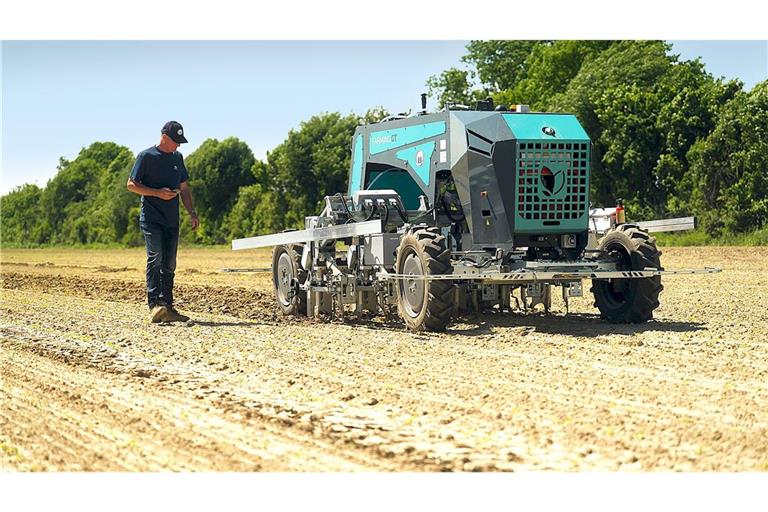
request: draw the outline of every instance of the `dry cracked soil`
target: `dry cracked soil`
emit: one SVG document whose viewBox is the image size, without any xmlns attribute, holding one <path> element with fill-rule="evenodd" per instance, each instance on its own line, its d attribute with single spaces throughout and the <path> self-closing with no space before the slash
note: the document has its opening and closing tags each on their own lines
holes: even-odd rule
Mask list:
<svg viewBox="0 0 768 512">
<path fill-rule="evenodd" d="M 0 317 L 0 471 L 522 471 L 526 470 L 721 471 L 768 471 L 768 296 L 767 248 L 665 248 L 662 261 L 667 269 L 712 266 L 723 268 L 722 274 L 667 276 L 655 320 L 641 325 L 614 325 L 601 321 L 588 295 L 572 302 L 569 315 L 556 299 L 553 314 L 491 313 L 462 318 L 442 334 L 409 333 L 399 322 L 372 318 L 349 323 L 281 317 L 275 310 L 269 273 L 229 274 L 217 271 L 222 267 L 268 267 L 269 252 L 180 249 L 176 283 L 177 306 L 193 318 L 186 324 L 150 325 L 144 299 L 143 250 L 3 250 Z"/>
</svg>

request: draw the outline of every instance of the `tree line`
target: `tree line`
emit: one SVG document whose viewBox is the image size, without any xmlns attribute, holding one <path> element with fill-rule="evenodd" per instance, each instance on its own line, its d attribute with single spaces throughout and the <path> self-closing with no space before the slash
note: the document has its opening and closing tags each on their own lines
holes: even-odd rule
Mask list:
<svg viewBox="0 0 768 512">
<path fill-rule="evenodd" d="M 441 110 L 448 103 L 471 104 L 490 97 L 497 104 L 529 104 L 532 110 L 575 113 L 593 141 L 591 197 L 595 205 L 611 205 L 623 198 L 633 220 L 696 214 L 703 228 L 712 236 L 748 232 L 768 226 L 768 80 L 746 91 L 740 81 L 714 78 L 699 60 L 682 60 L 662 41 L 562 41 L 471 41 L 460 64 L 428 79 L 426 86 Z M 388 113 L 379 107 L 362 114 L 320 113 L 303 122 L 262 160 L 256 159 L 248 145 L 233 136 L 224 140 L 208 139 L 185 159 L 202 228 L 193 232 L 182 214 L 181 237 L 188 242 L 210 244 L 302 226 L 304 217 L 321 211 L 323 196 L 346 190 L 352 134 L 359 124 L 380 121 Z M 112 142 L 96 142 L 83 149 L 72 162 L 61 157 L 56 174 L 44 188 L 24 184 L 0 198 L 0 234 L 3 244 L 27 245 L 68 244 L 106 244 L 139 245 L 144 243 L 138 226 L 139 198 L 126 190 L 126 181 L 135 158 L 129 149 Z"/>
</svg>

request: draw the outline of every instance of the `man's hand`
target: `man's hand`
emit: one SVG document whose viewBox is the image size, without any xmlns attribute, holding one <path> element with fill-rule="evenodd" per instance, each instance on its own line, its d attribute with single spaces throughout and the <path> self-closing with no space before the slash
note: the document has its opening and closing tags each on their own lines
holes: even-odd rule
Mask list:
<svg viewBox="0 0 768 512">
<path fill-rule="evenodd" d="M 179 192 L 181 200 L 190 216 L 190 221 L 192 230 L 196 229 L 201 225 L 193 205 L 190 189 L 187 181 L 180 182 Z"/>
<path fill-rule="evenodd" d="M 167 201 L 173 199 L 178 193 L 168 188 L 162 188 L 160 189 L 156 189 L 155 195 L 159 198 Z"/>
</svg>

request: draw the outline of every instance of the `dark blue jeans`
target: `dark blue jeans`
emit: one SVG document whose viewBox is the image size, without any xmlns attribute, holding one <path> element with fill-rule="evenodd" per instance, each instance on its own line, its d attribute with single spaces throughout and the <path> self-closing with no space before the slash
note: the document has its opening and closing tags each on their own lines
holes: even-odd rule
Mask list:
<svg viewBox="0 0 768 512">
<path fill-rule="evenodd" d="M 179 227 L 169 227 L 157 224 L 141 222 L 140 226 L 145 238 L 147 255 L 146 278 L 148 304 L 150 309 L 157 305 L 173 306 L 173 289 L 179 233 Z"/>
</svg>

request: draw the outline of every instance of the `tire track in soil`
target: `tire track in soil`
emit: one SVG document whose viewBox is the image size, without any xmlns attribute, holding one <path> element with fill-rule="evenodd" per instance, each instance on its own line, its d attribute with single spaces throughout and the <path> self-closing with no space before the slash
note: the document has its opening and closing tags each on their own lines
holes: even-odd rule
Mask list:
<svg viewBox="0 0 768 512">
<path fill-rule="evenodd" d="M 66 440 L 76 443 L 78 438 L 82 439 L 81 446 L 86 452 L 99 453 L 98 459 L 114 460 L 104 456 L 104 452 L 117 456 L 121 455 L 128 459 L 116 464 L 119 470 L 142 470 L 157 471 L 165 469 L 175 471 L 196 469 L 213 470 L 218 467 L 228 467 L 243 470 L 258 468 L 260 458 L 248 460 L 235 454 L 221 455 L 226 452 L 220 442 L 206 434 L 206 430 L 190 435 L 176 429 L 158 412 L 157 405 L 159 394 L 154 393 L 148 403 L 137 403 L 133 395 L 113 386 L 108 395 L 114 398 L 103 401 L 100 408 L 110 411 L 110 416 L 119 418 L 119 424 L 129 426 L 128 432 L 103 426 L 101 422 L 90 422 L 88 418 L 96 413 L 94 401 L 99 399 L 89 394 L 89 399 L 78 393 L 83 390 L 73 387 L 71 381 L 62 379 L 61 372 L 40 370 L 46 364 L 38 360 L 36 365 L 25 364 L 23 374 L 11 371 L 12 382 L 27 392 L 34 393 L 39 383 L 55 383 L 55 387 L 48 384 L 44 385 L 44 391 L 56 395 L 55 408 L 44 411 L 49 414 L 47 421 L 54 419 L 58 434 L 63 427 Z M 165 406 L 180 403 L 173 397 L 163 397 Z M 61 404 L 69 402 L 66 415 L 58 411 Z M 137 453 L 119 449 L 133 445 L 141 452 Z M 140 436 L 141 444 L 136 443 L 135 435 Z M 179 452 L 177 446 L 185 446 L 185 451 Z M 94 452 L 91 447 L 98 447 L 99 452 Z M 136 410 L 143 411 L 140 416 Z"/>
<path fill-rule="evenodd" d="M 142 438 L 141 453 L 120 449 L 132 444 L 134 432 L 130 409 L 124 409 L 120 415 L 121 428 L 115 428 L 116 420 L 105 400 L 101 404 L 107 413 L 98 414 L 95 403 L 78 393 L 83 390 L 74 384 L 78 378 L 62 380 L 59 374 L 76 375 L 76 371 L 56 370 L 54 364 L 43 361 L 38 357 L 18 353 L 4 345 L 3 377 L 7 384 L 4 393 L 7 406 L 0 414 L 5 424 L 4 431 L 14 430 L 34 433 L 32 440 L 21 437 L 13 440 L 21 444 L 27 444 L 30 451 L 44 451 L 44 456 L 34 459 L 47 461 L 40 469 L 47 470 L 131 471 L 142 470 L 156 471 L 164 467 L 157 460 L 165 451 L 164 446 L 148 438 Z M 166 469 L 178 470 L 187 468 L 184 464 Z M 60 457 L 63 451 L 68 457 Z"/>
<path fill-rule="evenodd" d="M 259 420 L 239 418 L 229 412 L 224 419 L 206 404 L 152 383 L 151 395 L 145 388 L 100 372 L 51 359 L 20 347 L 18 343 L 3 339 L 2 377 L 5 384 L 0 394 L 8 406 L 0 409 L 0 423 L 5 442 L 24 447 L 23 452 L 32 452 L 31 463 L 18 465 L 22 470 L 154 471 L 161 470 L 294 471 L 396 469 L 390 460 L 379 464 L 366 456 L 353 457 L 335 452 L 335 447 L 273 424 L 260 424 Z"/>
<path fill-rule="evenodd" d="M 98 423 L 85 427 L 86 419 L 75 411 L 73 406 L 63 404 L 70 400 L 69 397 L 63 399 L 48 390 L 39 390 L 28 381 L 29 375 L 21 375 L 5 368 L 7 378 L 13 379 L 6 397 L 8 405 L 7 412 L 0 412 L 0 418 L 9 425 L 20 426 L 26 431 L 35 432 L 34 449 L 44 449 L 47 454 L 43 457 L 47 462 L 59 452 L 64 452 L 68 458 L 58 458 L 59 467 L 54 466 L 57 470 L 76 471 L 88 470 L 95 471 L 134 471 L 142 469 L 156 471 L 163 468 L 157 462 L 159 454 L 163 452 L 159 444 L 142 443 L 142 448 L 149 446 L 152 450 L 142 454 L 146 457 L 142 464 L 136 455 L 131 453 L 120 453 L 119 446 L 128 444 L 132 438 L 126 439 L 124 434 L 110 431 Z M 42 446 L 36 444 L 40 438 L 45 442 Z M 51 377 L 35 372 L 36 377 Z M 55 424 L 55 429 L 49 426 Z"/>
<path fill-rule="evenodd" d="M 409 440 L 409 435 L 365 417 L 354 417 L 335 411 L 315 411 L 262 396 L 256 399 L 240 396 L 237 392 L 210 390 L 217 383 L 189 369 L 180 384 L 189 386 L 182 395 L 172 392 L 167 404 L 199 409 L 201 398 L 229 415 L 236 411 L 238 417 L 266 421 L 262 427 L 303 446 L 300 458 L 311 468 L 315 462 L 314 470 L 353 469 L 403 470 L 452 469 L 456 461 L 444 459 L 449 452 L 445 450 L 441 456 L 431 453 L 416 453 Z M 125 375 L 125 363 L 130 363 L 129 358 L 122 358 L 119 364 L 112 364 L 104 359 L 114 359 L 115 354 L 90 353 L 71 348 L 78 342 L 69 342 L 70 347 L 62 346 L 62 339 L 45 333 L 29 333 L 4 327 L 0 331 L 0 342 L 4 348 L 9 346 L 72 365 L 94 368 L 117 375 Z M 129 375 L 151 383 L 152 401 L 163 398 L 168 381 L 180 376 L 175 373 L 170 375 L 161 369 L 147 365 L 148 361 L 143 361 L 138 370 L 131 369 Z M 193 442 L 205 436 L 207 425 L 203 425 L 185 442 Z M 465 458 L 466 449 L 460 449 L 450 446 L 450 451 Z M 389 440 L 370 435 L 372 430 L 380 435 L 396 438 Z M 340 449 L 339 445 L 356 445 L 358 449 Z M 347 464 L 333 464 L 334 457 Z M 229 469 L 238 469 L 231 464 L 222 467 Z M 228 441 L 236 440 L 238 436 L 228 436 Z M 24 342 L 31 334 L 33 343 Z M 271 470 L 297 469 L 279 467 Z M 52 380 L 43 374 L 41 380 Z M 323 454 L 312 454 L 320 448 Z M 310 432 L 313 438 L 301 431 Z M 157 432 L 165 431 L 160 427 Z"/>
</svg>

